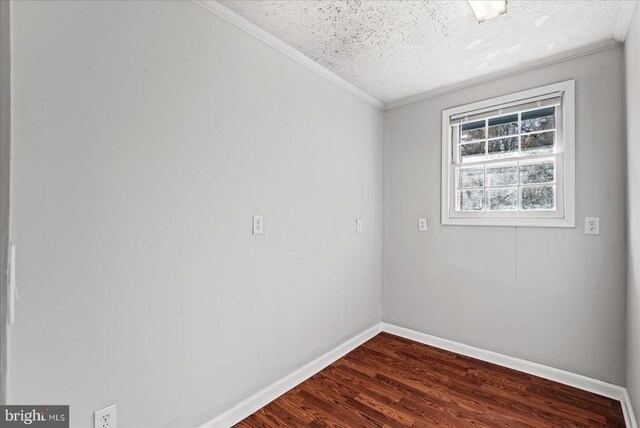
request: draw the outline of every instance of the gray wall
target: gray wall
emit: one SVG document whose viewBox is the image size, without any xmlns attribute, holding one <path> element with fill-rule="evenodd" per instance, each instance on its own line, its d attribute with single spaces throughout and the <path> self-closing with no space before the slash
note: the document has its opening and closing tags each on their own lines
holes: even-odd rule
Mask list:
<svg viewBox="0 0 640 428">
<path fill-rule="evenodd" d="M 0 1 L 0 298 L 0 404 L 4 404 L 6 400 L 7 372 L 7 280 L 5 273 L 7 269 L 7 255 L 9 232 L 9 192 L 10 170 L 10 89 L 11 85 L 10 74 L 10 2 Z"/>
<path fill-rule="evenodd" d="M 626 260 L 623 54 L 619 47 L 564 62 L 517 74 L 387 111 L 384 115 L 383 260 L 383 320 L 433 335 L 619 384 L 624 383 Z M 572 78 L 576 79 L 576 228 L 561 229 L 547 228 L 440 226 L 441 111 L 447 108 Z M 584 236 L 582 228 L 584 216 L 600 216 L 602 233 L 598 236 Z M 429 217 L 429 231 L 421 234 L 417 229 L 417 217 Z"/>
<path fill-rule="evenodd" d="M 90 426 L 92 411 L 117 401 L 119 426 L 192 426 L 221 412 L 381 320 L 382 113 L 285 56 L 188 2 L 72 2 L 15 2 L 13 6 L 13 126 L 12 235 L 17 245 L 19 298 L 16 323 L 10 330 L 10 403 L 70 403 L 72 426 Z M 251 215 L 265 215 L 265 235 L 251 236 Z M 355 234 L 355 218 L 364 219 L 364 234 Z"/>
<path fill-rule="evenodd" d="M 640 7 L 636 6 L 624 47 L 626 63 L 626 107 L 627 153 L 628 225 L 628 278 L 627 301 L 627 330 L 626 383 L 636 418 L 640 425 Z"/>
</svg>

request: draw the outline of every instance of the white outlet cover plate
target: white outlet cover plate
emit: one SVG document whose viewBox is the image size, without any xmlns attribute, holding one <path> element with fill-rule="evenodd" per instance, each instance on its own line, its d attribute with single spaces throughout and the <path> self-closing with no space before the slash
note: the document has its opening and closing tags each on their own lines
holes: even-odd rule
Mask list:
<svg viewBox="0 0 640 428">
<path fill-rule="evenodd" d="M 428 225 L 427 218 L 419 218 L 418 227 L 419 231 L 424 232 L 428 230 Z"/>
<path fill-rule="evenodd" d="M 94 428 L 117 428 L 116 421 L 117 421 L 116 408 L 116 404 L 112 404 L 112 405 L 96 411 L 94 414 Z"/>
<path fill-rule="evenodd" d="M 253 218 L 253 222 L 252 233 L 255 234 L 263 234 L 264 230 L 264 219 L 262 215 L 254 215 Z"/>
<path fill-rule="evenodd" d="M 363 229 L 362 219 L 356 219 L 356 232 L 358 233 L 362 233 Z"/>
<path fill-rule="evenodd" d="M 585 217 L 584 224 L 584 234 L 593 235 L 599 235 L 599 217 Z"/>
</svg>

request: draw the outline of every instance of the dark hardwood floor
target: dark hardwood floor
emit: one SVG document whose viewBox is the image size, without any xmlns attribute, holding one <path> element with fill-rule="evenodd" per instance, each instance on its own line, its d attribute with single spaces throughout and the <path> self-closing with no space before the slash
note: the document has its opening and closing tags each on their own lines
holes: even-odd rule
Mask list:
<svg viewBox="0 0 640 428">
<path fill-rule="evenodd" d="M 459 427 L 625 427 L 621 406 L 618 401 L 544 379 L 421 344 L 385 333 L 381 333 L 336 362 L 275 400 L 239 423 L 237 427 L 430 427 L 438 426 Z"/>
</svg>

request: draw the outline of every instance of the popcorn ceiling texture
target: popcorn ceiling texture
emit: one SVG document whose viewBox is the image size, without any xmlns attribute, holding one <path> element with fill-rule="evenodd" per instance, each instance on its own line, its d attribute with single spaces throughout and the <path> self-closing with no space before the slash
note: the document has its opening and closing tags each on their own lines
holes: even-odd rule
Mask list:
<svg viewBox="0 0 640 428">
<path fill-rule="evenodd" d="M 467 1 L 270 1 L 222 0 L 222 4 L 261 27 L 364 91 L 384 102 L 391 101 L 502 70 L 597 42 L 611 39 L 623 8 L 620 1 L 509 1 L 506 15 L 478 24 Z"/>
</svg>

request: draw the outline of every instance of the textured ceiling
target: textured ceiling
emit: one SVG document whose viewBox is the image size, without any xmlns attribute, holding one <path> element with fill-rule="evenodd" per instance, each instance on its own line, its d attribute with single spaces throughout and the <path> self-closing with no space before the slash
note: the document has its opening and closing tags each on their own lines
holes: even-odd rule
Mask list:
<svg viewBox="0 0 640 428">
<path fill-rule="evenodd" d="M 598 42 L 611 39 L 630 9 L 620 1 L 508 1 L 508 14 L 478 24 L 467 1 L 272 1 L 224 0 L 220 2 L 250 21 L 256 24 L 367 93 L 384 102 L 388 102 L 514 67 Z"/>
</svg>

